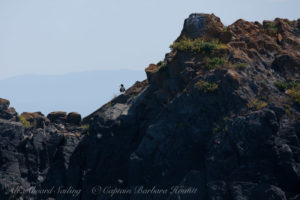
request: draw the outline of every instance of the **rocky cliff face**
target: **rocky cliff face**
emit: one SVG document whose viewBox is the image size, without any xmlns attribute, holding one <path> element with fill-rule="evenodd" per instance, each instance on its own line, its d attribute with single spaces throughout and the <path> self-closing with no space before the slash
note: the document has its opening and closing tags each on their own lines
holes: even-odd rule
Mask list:
<svg viewBox="0 0 300 200">
<path fill-rule="evenodd" d="M 0 140 L 1 144 L 0 159 L 0 199 L 193 199 L 212 199 L 295 200 L 300 198 L 300 75 L 300 20 L 292 21 L 281 19 L 261 23 L 239 20 L 226 28 L 217 16 L 204 14 L 192 14 L 185 22 L 181 34 L 171 46 L 171 52 L 166 55 L 164 60 L 146 68 L 147 80 L 135 84 L 123 94 L 115 98 L 81 121 L 79 115 L 56 112 L 46 117 L 39 113 L 23 113 L 21 119 L 5 100 L 0 100 Z M 79 189 L 79 194 L 58 192 L 58 188 Z M 54 192 L 38 192 L 43 190 L 53 188 Z M 140 188 L 153 189 L 147 193 Z M 37 188 L 36 192 L 29 192 L 32 187 Z M 182 187 L 179 191 L 175 187 Z M 13 191 L 17 187 L 19 192 Z"/>
</svg>

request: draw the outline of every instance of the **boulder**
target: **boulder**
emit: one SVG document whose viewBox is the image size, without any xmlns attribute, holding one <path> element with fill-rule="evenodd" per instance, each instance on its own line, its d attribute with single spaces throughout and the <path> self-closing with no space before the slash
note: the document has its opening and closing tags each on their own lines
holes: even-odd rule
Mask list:
<svg viewBox="0 0 300 200">
<path fill-rule="evenodd" d="M 153 82 L 154 77 L 157 72 L 158 72 L 159 68 L 158 66 L 154 64 L 150 64 L 145 70 L 147 77 L 147 78 L 149 82 Z"/>
<path fill-rule="evenodd" d="M 17 114 L 14 108 L 9 108 L 10 102 L 11 101 L 4 99 L 0 98 L 0 118 L 13 121 L 17 121 Z"/>
<path fill-rule="evenodd" d="M 187 36 L 192 38 L 205 37 L 212 38 L 216 37 L 221 33 L 224 26 L 221 22 L 220 19 L 213 14 L 193 13 L 195 14 L 192 14 L 185 20 L 183 29 L 182 33 Z"/>
<path fill-rule="evenodd" d="M 71 124 L 74 124 L 79 125 L 81 121 L 81 115 L 79 113 L 75 112 L 72 112 L 68 114 L 67 117 L 67 122 Z"/>
<path fill-rule="evenodd" d="M 56 112 L 52 112 L 47 115 L 47 117 L 51 122 L 56 123 L 61 123 L 66 122 L 67 117 L 67 113 L 62 111 L 54 111 Z"/>
<path fill-rule="evenodd" d="M 35 113 L 27 112 L 23 112 L 21 115 L 24 119 L 30 123 L 30 125 L 36 128 L 44 128 L 46 124 L 47 126 L 49 123 L 49 119 L 44 116 L 41 112 L 33 112 Z"/>
<path fill-rule="evenodd" d="M 221 42 L 226 44 L 227 43 L 231 41 L 232 37 L 232 32 L 228 31 L 223 31 L 225 32 L 221 32 L 220 35 L 220 40 Z"/>
<path fill-rule="evenodd" d="M 17 113 L 14 107 L 9 107 L 11 108 L 7 108 L 9 109 L 7 110 L 10 114 L 14 115 L 18 114 Z"/>
<path fill-rule="evenodd" d="M 7 110 L 10 104 L 10 101 L 2 98 L 0 98 L 0 111 Z"/>
<path fill-rule="evenodd" d="M 283 54 L 276 56 L 276 57 L 272 64 L 272 68 L 276 71 L 283 74 L 285 76 L 289 79 L 291 77 L 299 77 L 300 61 L 300 59 L 292 54 Z"/>
</svg>

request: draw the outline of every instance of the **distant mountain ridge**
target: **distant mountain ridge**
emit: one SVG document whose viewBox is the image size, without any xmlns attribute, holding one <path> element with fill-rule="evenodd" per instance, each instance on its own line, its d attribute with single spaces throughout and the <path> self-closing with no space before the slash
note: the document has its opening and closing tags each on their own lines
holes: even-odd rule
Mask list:
<svg viewBox="0 0 300 200">
<path fill-rule="evenodd" d="M 61 110 L 69 112 L 74 111 L 78 112 L 84 116 L 89 114 L 95 110 L 101 105 L 108 101 L 115 95 L 119 95 L 119 85 L 122 83 L 129 88 L 136 80 L 144 80 L 146 77 L 144 70 L 123 70 L 106 70 L 78 72 L 60 75 L 24 75 L 0 80 L 0 96 L 3 98 L 9 99 L 14 107 L 21 113 L 25 111 L 31 112 L 40 111 L 46 115 L 50 112 L 57 110 Z"/>
</svg>

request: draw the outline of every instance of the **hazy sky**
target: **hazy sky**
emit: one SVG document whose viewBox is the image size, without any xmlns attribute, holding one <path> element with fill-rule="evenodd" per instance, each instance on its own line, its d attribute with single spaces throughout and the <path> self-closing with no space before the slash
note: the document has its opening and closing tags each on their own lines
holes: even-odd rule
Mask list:
<svg viewBox="0 0 300 200">
<path fill-rule="evenodd" d="M 54 0 L 0 0 L 0 79 L 23 74 L 58 74 L 71 72 L 104 69 L 138 69 L 142 70 L 150 63 L 160 61 L 169 50 L 169 46 L 180 33 L 185 18 L 191 13 L 196 12 L 215 13 L 227 25 L 240 18 L 253 21 L 280 17 L 292 19 L 299 18 L 300 0 L 187 0 Z"/>
</svg>

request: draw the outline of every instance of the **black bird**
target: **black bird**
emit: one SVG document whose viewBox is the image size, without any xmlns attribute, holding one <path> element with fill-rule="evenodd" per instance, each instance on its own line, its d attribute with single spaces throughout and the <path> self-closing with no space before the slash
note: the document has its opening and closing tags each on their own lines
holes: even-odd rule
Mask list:
<svg viewBox="0 0 300 200">
<path fill-rule="evenodd" d="M 120 87 L 120 92 L 123 93 L 125 92 L 125 88 L 123 84 L 121 84 Z"/>
</svg>

